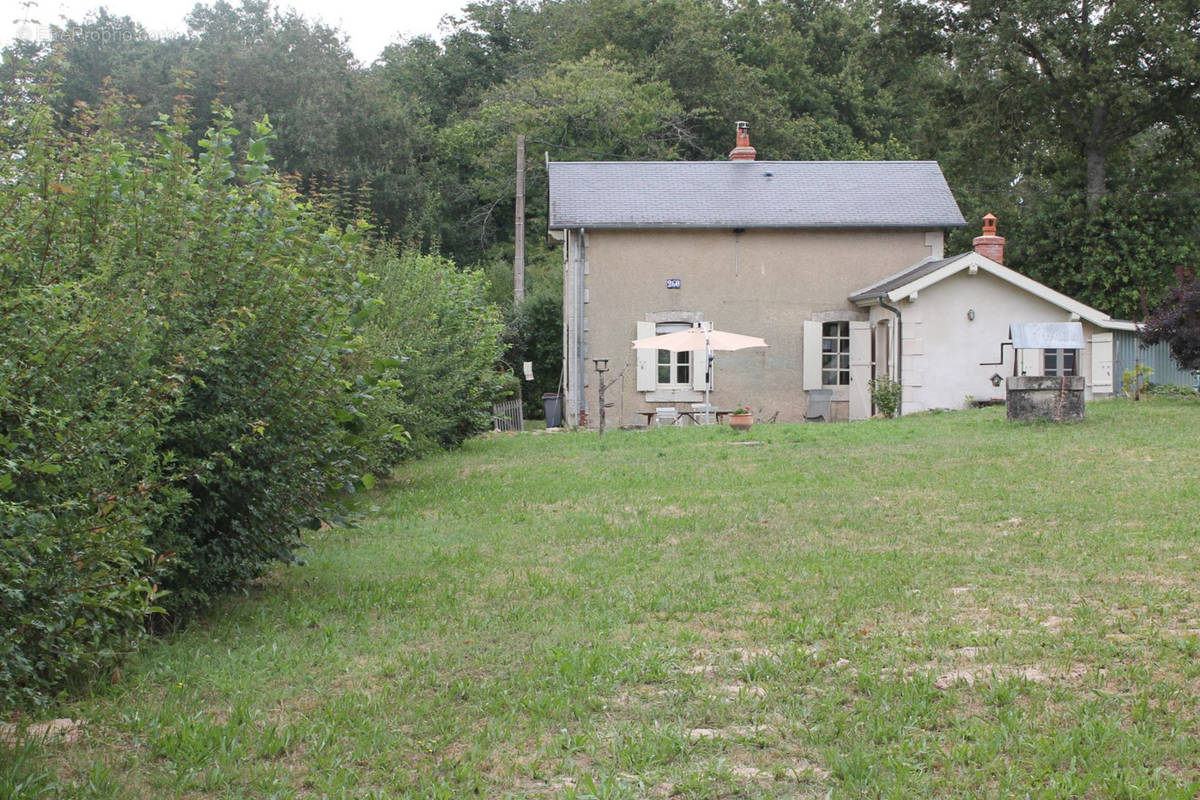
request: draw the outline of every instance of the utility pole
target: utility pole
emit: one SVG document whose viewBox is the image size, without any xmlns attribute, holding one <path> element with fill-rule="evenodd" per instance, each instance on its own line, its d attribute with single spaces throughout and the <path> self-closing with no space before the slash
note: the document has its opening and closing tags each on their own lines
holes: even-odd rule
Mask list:
<svg viewBox="0 0 1200 800">
<path fill-rule="evenodd" d="M 525 295 L 524 283 L 525 279 L 525 135 L 517 135 L 516 181 L 514 276 L 514 305 L 520 305 Z"/>
</svg>

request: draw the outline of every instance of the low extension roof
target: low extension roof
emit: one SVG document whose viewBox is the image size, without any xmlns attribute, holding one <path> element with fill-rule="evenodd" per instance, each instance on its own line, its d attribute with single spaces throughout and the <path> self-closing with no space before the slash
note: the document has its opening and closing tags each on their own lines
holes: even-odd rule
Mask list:
<svg viewBox="0 0 1200 800">
<path fill-rule="evenodd" d="M 922 290 L 963 271 L 973 274 L 981 270 L 1011 284 L 1101 328 L 1113 330 L 1137 330 L 1134 322 L 1114 319 L 1101 311 L 1086 305 L 1016 271 L 973 251 L 941 259 L 927 259 L 883 280 L 850 295 L 850 301 L 860 306 L 871 306 L 882 300 L 893 302 L 914 297 Z"/>
<path fill-rule="evenodd" d="M 553 231 L 568 228 L 936 228 L 963 226 L 965 221 L 936 162 L 853 161 L 833 162 L 764 161 L 696 162 L 549 162 L 550 206 L 549 226 Z"/>
</svg>

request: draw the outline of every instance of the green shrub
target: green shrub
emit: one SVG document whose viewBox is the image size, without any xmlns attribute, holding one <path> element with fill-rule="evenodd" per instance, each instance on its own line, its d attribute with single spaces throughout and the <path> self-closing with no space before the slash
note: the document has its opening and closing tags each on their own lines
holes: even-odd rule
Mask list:
<svg viewBox="0 0 1200 800">
<path fill-rule="evenodd" d="M 171 267 L 163 266 L 154 296 L 169 323 L 157 346 L 182 385 L 181 396 L 161 426 L 160 450 L 170 458 L 190 500 L 150 540 L 156 552 L 174 552 L 163 577 L 173 594 L 166 602 L 171 611 L 198 606 L 256 576 L 273 560 L 290 560 L 302 526 L 322 513 L 330 491 L 362 476 L 365 462 L 347 436 L 347 427 L 363 415 L 363 392 L 354 390 L 369 366 L 358 333 L 376 304 L 358 278 L 367 258 L 360 232 L 335 228 L 266 170 L 268 128 L 262 124 L 251 139 L 244 165 L 234 163 L 230 117 L 226 111 L 201 144 L 203 151 L 186 189 L 195 218 L 186 221 L 191 235 L 174 237 Z M 167 150 L 182 148 L 184 129 L 167 125 L 161 138 Z"/>
<path fill-rule="evenodd" d="M 514 313 L 510 322 L 508 337 L 511 345 L 508 356 L 509 363 L 519 369 L 524 361 L 532 361 L 534 380 L 523 383 L 522 389 L 524 412 L 527 418 L 540 418 L 544 416 L 543 393 L 558 393 L 561 375 L 562 355 L 562 306 L 561 295 L 540 293 L 527 298 Z"/>
<path fill-rule="evenodd" d="M 901 399 L 901 384 L 887 376 L 879 377 L 869 382 L 872 400 L 878 413 L 888 418 L 894 417 L 899 407 Z"/>
<path fill-rule="evenodd" d="M 160 605 L 171 612 L 193 608 L 259 574 L 274 560 L 290 558 L 301 525 L 321 512 L 333 491 L 360 478 L 365 461 L 357 447 L 373 434 L 359 425 L 379 389 L 360 332 L 378 305 L 360 278 L 367 251 L 358 230 L 338 230 L 269 172 L 266 123 L 253 132 L 244 162 L 235 161 L 228 112 L 221 113 L 195 160 L 187 144 L 185 114 L 161 122 L 151 148 L 117 136 L 122 109 L 116 103 L 76 120 L 76 133 L 62 133 L 49 107 L 50 90 L 27 81 L 4 89 L 0 175 L 6 212 L 0 221 L 0 699 L 5 706 L 44 703 L 72 681 L 92 677 L 135 644 L 147 617 Z"/>
<path fill-rule="evenodd" d="M 1150 384 L 1150 378 L 1155 371 L 1146 364 L 1137 364 L 1134 368 L 1125 370 L 1122 375 L 1122 388 L 1125 395 L 1135 401 L 1140 399 L 1142 393 L 1146 391 Z"/>
<path fill-rule="evenodd" d="M 175 383 L 152 366 L 147 344 L 155 336 L 139 291 L 113 290 L 115 268 L 97 241 L 104 236 L 100 219 L 110 213 L 112 192 L 130 163 L 122 143 L 95 130 L 86 137 L 67 137 L 56 132 L 54 116 L 38 97 L 41 86 L 4 87 L 0 142 L 0 176 L 5 208 L 0 223 L 0 705 L 44 704 L 71 681 L 92 677 L 135 644 L 144 617 L 155 608 L 154 572 L 160 561 L 146 543 L 149 534 L 182 500 L 181 494 L 162 482 L 170 467 L 157 449 L 159 422 L 176 401 Z"/>
<path fill-rule="evenodd" d="M 437 256 L 408 252 L 398 255 L 382 248 L 376 254 L 370 268 L 376 281 L 373 289 L 382 302 L 378 314 L 372 319 L 365 336 L 385 379 L 398 385 L 373 412 L 379 416 L 370 427 L 394 431 L 397 425 L 407 433 L 406 438 L 394 437 L 374 454 L 373 463 L 381 467 L 393 465 L 406 454 L 457 444 L 467 436 L 486 428 L 490 419 L 490 404 L 505 387 L 505 375 L 496 368 L 503 349 L 501 338 L 503 328 L 498 309 L 487 300 L 487 285 L 482 272 L 459 270 L 452 262 Z"/>
<path fill-rule="evenodd" d="M 340 226 L 318 205 L 303 199 L 269 169 L 271 130 L 265 119 L 249 134 L 244 155 L 236 153 L 229 109 L 219 109 L 196 157 L 188 144 L 188 110 L 160 120 L 148 145 L 122 134 L 125 109 L 115 101 L 64 124 L 53 115 L 53 89 L 23 76 L 0 93 L 0 175 L 5 213 L 0 216 L 0 691 L 2 706 L 45 704 L 74 681 L 96 676 L 137 643 L 151 614 L 188 612 L 262 574 L 273 562 L 293 560 L 302 528 L 336 513 L 343 492 L 371 484 L 370 466 L 385 469 L 416 447 L 452 445 L 488 423 L 488 404 L 504 379 L 496 369 L 502 325 L 481 277 L 437 257 L 398 255 L 368 239 L 365 225 Z"/>
<path fill-rule="evenodd" d="M 1176 384 L 1161 384 L 1148 382 L 1144 389 L 1145 393 L 1155 396 L 1163 396 L 1180 397 L 1194 399 L 1198 397 L 1198 391 L 1193 387 Z"/>
</svg>

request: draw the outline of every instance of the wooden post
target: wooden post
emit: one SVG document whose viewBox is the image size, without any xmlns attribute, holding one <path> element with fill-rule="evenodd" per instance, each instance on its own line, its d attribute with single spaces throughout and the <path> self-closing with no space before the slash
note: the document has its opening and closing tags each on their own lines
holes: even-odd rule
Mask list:
<svg viewBox="0 0 1200 800">
<path fill-rule="evenodd" d="M 514 287 L 514 305 L 518 305 L 523 301 L 525 294 L 524 284 L 525 274 L 525 135 L 517 135 L 516 189 L 515 210 Z"/>
<path fill-rule="evenodd" d="M 605 429 L 606 415 L 605 393 L 606 387 L 603 378 L 603 372 L 600 372 L 598 384 L 599 396 L 599 434 L 602 435 Z"/>
</svg>

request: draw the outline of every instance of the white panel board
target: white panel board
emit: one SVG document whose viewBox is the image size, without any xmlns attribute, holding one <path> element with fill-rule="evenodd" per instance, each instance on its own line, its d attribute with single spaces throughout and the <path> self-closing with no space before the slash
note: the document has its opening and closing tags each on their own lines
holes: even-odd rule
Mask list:
<svg viewBox="0 0 1200 800">
<path fill-rule="evenodd" d="M 821 323 L 816 321 L 803 321 L 802 325 L 803 341 L 802 339 L 803 356 L 802 389 L 807 390 L 822 389 L 821 362 L 822 348 L 821 333 Z"/>
<path fill-rule="evenodd" d="M 637 372 L 637 391 L 642 392 L 653 391 L 657 386 L 657 350 L 649 349 L 635 349 Z M 654 336 L 656 332 L 656 325 L 652 322 L 639 320 L 636 324 L 637 339 Z"/>
<path fill-rule="evenodd" d="M 871 327 L 868 321 L 851 321 L 849 325 L 850 367 L 849 416 L 851 420 L 869 419 L 871 405 L 869 384 L 871 372 Z"/>
</svg>

